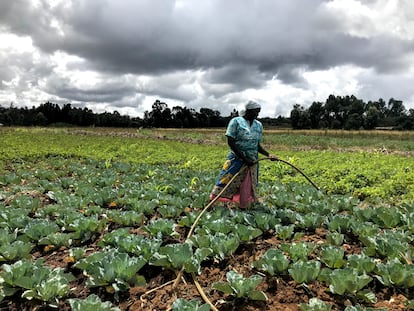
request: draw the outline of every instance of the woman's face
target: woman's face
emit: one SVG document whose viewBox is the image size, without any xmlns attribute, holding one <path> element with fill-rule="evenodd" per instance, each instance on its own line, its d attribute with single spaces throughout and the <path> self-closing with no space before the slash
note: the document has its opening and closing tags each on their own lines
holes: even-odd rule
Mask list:
<svg viewBox="0 0 414 311">
<path fill-rule="evenodd" d="M 255 109 L 251 109 L 247 110 L 245 115 L 246 119 L 251 120 L 255 119 L 257 118 L 259 114 L 261 109 L 259 108 Z"/>
</svg>

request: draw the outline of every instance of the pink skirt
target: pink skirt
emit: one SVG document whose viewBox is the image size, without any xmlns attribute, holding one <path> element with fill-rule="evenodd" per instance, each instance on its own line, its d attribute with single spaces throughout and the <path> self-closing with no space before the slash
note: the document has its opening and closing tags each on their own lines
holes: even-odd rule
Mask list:
<svg viewBox="0 0 414 311">
<path fill-rule="evenodd" d="M 251 170 L 252 169 L 248 168 L 247 173 L 244 179 L 241 183 L 239 188 L 237 192 L 233 194 L 232 198 L 220 197 L 218 201 L 230 203 L 231 202 L 233 202 L 237 204 L 243 209 L 248 208 L 249 204 L 255 202 L 255 196 L 253 191 L 252 188 L 253 187 L 252 182 Z M 217 195 L 211 194 L 210 195 L 210 200 L 213 200 L 216 196 Z"/>
</svg>

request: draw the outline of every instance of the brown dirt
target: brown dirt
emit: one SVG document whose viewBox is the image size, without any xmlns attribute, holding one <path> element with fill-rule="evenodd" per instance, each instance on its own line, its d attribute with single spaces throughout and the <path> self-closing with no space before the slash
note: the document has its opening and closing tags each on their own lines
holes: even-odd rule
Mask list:
<svg viewBox="0 0 414 311">
<path fill-rule="evenodd" d="M 146 287 L 132 287 L 126 292 L 120 293 L 117 299 L 113 293 L 108 293 L 105 288 L 89 288 L 85 285 L 87 278 L 80 270 L 73 267 L 74 262 L 69 255 L 69 249 L 64 247 L 57 249 L 49 245 L 37 248 L 32 254 L 33 259 L 43 258 L 46 265 L 54 268 L 59 267 L 74 275 L 76 279 L 71 284 L 71 294 L 69 298 L 86 298 L 91 294 L 96 294 L 104 301 L 110 301 L 124 311 L 152 311 L 170 310 L 174 301 L 178 298 L 189 300 L 199 299 L 200 305 L 204 302 L 195 282 L 199 282 L 203 292 L 217 309 L 221 311 L 239 310 L 244 311 L 272 311 L 276 310 L 291 311 L 299 310 L 299 303 L 308 303 L 311 298 L 315 297 L 331 305 L 333 311 L 344 310 L 346 306 L 360 304 L 365 306 L 369 305 L 352 296 L 341 296 L 332 294 L 326 284 L 316 281 L 307 285 L 297 284 L 288 274 L 275 276 L 268 276 L 263 273 L 252 268 L 252 263 L 268 250 L 288 242 L 279 239 L 269 231 L 253 241 L 242 243 L 234 254 L 221 261 L 211 260 L 204 262 L 200 275 L 193 276 L 189 274 L 184 274 L 174 289 L 172 283 L 177 277 L 178 271 L 173 271 L 158 267 L 147 265 L 142 268 L 140 272 L 145 278 L 147 282 Z M 256 274 L 263 276 L 263 280 L 258 289 L 264 292 L 269 299 L 265 302 L 260 302 L 243 299 L 236 299 L 232 296 L 212 289 L 212 283 L 220 281 L 226 281 L 226 273 L 230 270 L 234 270 L 246 277 Z M 386 308 L 390 311 L 404 311 L 408 310 L 404 303 L 409 299 L 413 299 L 413 293 L 383 286 L 374 279 L 369 286 L 376 295 L 378 302 L 369 306 L 373 308 Z M 30 301 L 21 298 L 21 291 L 12 296 L 5 298 L 0 304 L 0 310 L 21 311 L 44 310 L 57 310 L 41 304 L 39 301 Z M 311 232 L 306 232 L 297 240 L 316 243 L 324 243 L 327 231 L 323 227 Z M 346 255 L 361 253 L 361 247 L 357 241 L 349 241 L 343 245 Z M 180 236 L 168 242 L 174 243 L 183 242 L 188 233 L 188 228 L 176 228 Z M 87 247 L 87 255 L 100 249 L 96 246 L 102 235 Z M 67 311 L 71 310 L 69 303 L 62 299 L 58 310 Z M 141 229 L 133 229 L 130 233 L 145 234 Z M 23 194 L 40 197 L 47 203 L 46 199 L 35 193 Z"/>
<path fill-rule="evenodd" d="M 346 306 L 360 304 L 367 306 L 353 296 L 341 296 L 330 293 L 326 284 L 316 281 L 307 285 L 301 285 L 292 280 L 289 275 L 267 276 L 251 267 L 251 263 L 271 247 L 275 247 L 285 242 L 271 236 L 272 237 L 260 237 L 254 241 L 242 244 L 236 253 L 222 261 L 211 260 L 204 263 L 201 274 L 195 276 L 195 280 L 199 283 L 204 293 L 215 307 L 221 311 L 239 310 L 244 311 L 271 311 L 275 310 L 292 311 L 300 310 L 298 304 L 307 303 L 312 297 L 316 297 L 331 305 L 333 310 L 344 310 Z M 85 286 L 86 277 L 78 270 L 72 268 L 73 263 L 68 259 L 69 251 L 63 248 L 46 252 L 45 249 L 39 250 L 34 254 L 34 258 L 43 257 L 46 264 L 52 267 L 61 267 L 74 274 L 76 279 L 72 284 L 71 298 L 84 298 L 93 293 L 97 294 L 103 301 L 110 301 L 124 311 L 170 310 L 174 301 L 178 298 L 183 298 L 189 300 L 198 299 L 200 304 L 204 303 L 191 275 L 184 274 L 176 288 L 172 289 L 172 283 L 176 278 L 178 271 L 166 270 L 162 268 L 147 265 L 140 271 L 146 278 L 148 284 L 144 287 L 133 287 L 127 292 L 120 294 L 117 301 L 113 294 L 107 293 L 104 288 L 89 288 Z M 227 295 L 211 288 L 212 283 L 219 281 L 226 281 L 226 272 L 232 269 L 247 277 L 253 274 L 261 274 L 264 278 L 258 289 L 264 291 L 268 298 L 267 302 L 259 302 L 242 299 L 236 299 L 232 296 Z M 391 311 L 401 311 L 408 310 L 404 303 L 409 295 L 393 289 L 383 287 L 377 282 L 372 282 L 372 289 L 376 294 L 378 302 L 369 306 L 376 308 L 387 308 Z M 19 298 L 19 293 L 12 297 L 8 297 L 0 305 L 0 310 L 20 311 L 25 310 L 50 310 L 35 301 L 29 301 Z M 325 230 L 320 229 L 303 236 L 300 240 L 316 242 L 324 241 Z M 347 254 L 360 252 L 359 246 L 349 245 L 344 247 Z M 61 302 L 59 310 L 67 311 L 71 310 L 69 303 Z"/>
</svg>

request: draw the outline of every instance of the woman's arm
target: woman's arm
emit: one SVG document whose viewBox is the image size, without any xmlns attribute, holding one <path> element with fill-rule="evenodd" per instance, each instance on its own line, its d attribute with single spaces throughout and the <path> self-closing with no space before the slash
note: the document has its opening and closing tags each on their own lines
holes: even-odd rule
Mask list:
<svg viewBox="0 0 414 311">
<path fill-rule="evenodd" d="M 227 136 L 227 140 L 228 144 L 231 149 L 236 155 L 238 157 L 243 160 L 246 164 L 246 165 L 250 166 L 254 164 L 254 161 L 251 160 L 246 157 L 242 151 L 238 148 L 236 144 L 236 140 L 233 137 Z"/>
<path fill-rule="evenodd" d="M 271 154 L 262 147 L 260 143 L 258 145 L 258 152 L 262 154 L 267 157 L 268 157 L 273 161 L 278 160 L 278 158 L 276 156 Z"/>
</svg>

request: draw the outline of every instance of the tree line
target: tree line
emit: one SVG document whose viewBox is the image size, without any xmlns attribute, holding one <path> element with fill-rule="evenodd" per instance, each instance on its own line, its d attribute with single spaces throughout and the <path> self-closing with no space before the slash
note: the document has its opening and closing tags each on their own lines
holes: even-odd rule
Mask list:
<svg viewBox="0 0 414 311">
<path fill-rule="evenodd" d="M 371 130 L 379 127 L 403 130 L 414 130 L 414 109 L 407 110 L 404 106 L 402 101 L 390 98 L 387 104 L 382 98 L 376 101 L 368 101 L 367 103 L 353 96 L 338 96 L 330 95 L 324 103 L 320 102 L 313 102 L 307 109 L 300 105 L 295 105 L 291 111 L 290 118 L 292 128 L 297 129 L 319 129 L 323 128 L 332 129 L 358 130 L 363 129 Z"/>
<path fill-rule="evenodd" d="M 177 106 L 170 109 L 166 103 L 156 100 L 152 106 L 152 111 L 145 111 L 143 118 L 123 115 L 116 111 L 112 112 L 94 113 L 91 109 L 85 108 L 74 107 L 70 104 L 66 104 L 61 107 L 57 104 L 51 102 L 47 102 L 36 107 L 28 108 L 14 107 L 12 103 L 9 107 L 0 107 L 0 124 L 7 126 L 84 126 L 111 127 L 155 127 L 168 128 L 172 127 L 183 128 L 212 127 L 221 127 L 226 125 L 230 118 L 238 113 L 235 111 L 227 117 L 222 117 L 219 111 L 206 108 L 201 108 L 199 112 L 190 108 Z"/>
<path fill-rule="evenodd" d="M 166 128 L 196 128 L 225 127 L 231 118 L 238 115 L 238 111 L 234 110 L 227 116 L 222 116 L 218 110 L 213 110 L 209 108 L 202 108 L 198 111 L 191 108 L 176 106 L 170 109 L 166 103 L 157 100 L 153 103 L 151 111 L 145 111 L 143 118 L 121 115 L 118 111 L 99 113 L 94 113 L 91 109 L 85 108 L 74 107 L 70 104 L 66 104 L 61 107 L 57 104 L 51 102 L 47 102 L 36 107 L 29 108 L 25 107 L 24 108 L 14 107 L 12 103 L 8 108 L 0 106 L 0 124 L 7 126 L 94 126 L 99 127 Z M 266 118 L 262 121 L 270 125 L 279 125 L 284 122 L 286 126 L 290 126 L 288 118 L 279 117 L 278 119 Z"/>
<path fill-rule="evenodd" d="M 112 112 L 94 113 L 91 109 L 74 107 L 69 103 L 62 106 L 49 102 L 44 103 L 37 107 L 27 108 L 14 107 L 12 103 L 9 107 L 0 107 L 0 124 L 7 126 L 78 126 L 154 128 L 194 128 L 225 127 L 231 118 L 240 114 L 235 108 L 228 116 L 221 116 L 220 111 L 202 107 L 199 111 L 191 108 L 176 106 L 170 109 L 166 103 L 158 100 L 153 103 L 151 111 L 145 111 L 143 118 L 123 115 L 116 111 Z M 414 130 L 414 109 L 406 110 L 402 101 L 391 98 L 387 103 L 383 100 L 365 102 L 352 95 L 343 97 L 330 95 L 325 102 L 314 102 L 307 108 L 300 105 L 294 105 L 289 117 L 279 116 L 275 118 L 266 117 L 260 119 L 264 126 L 273 127 L 280 127 L 298 129 L 372 129 L 380 127 L 408 130 Z"/>
</svg>

